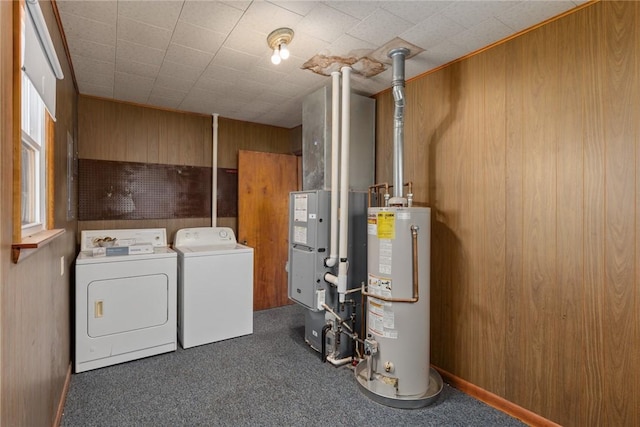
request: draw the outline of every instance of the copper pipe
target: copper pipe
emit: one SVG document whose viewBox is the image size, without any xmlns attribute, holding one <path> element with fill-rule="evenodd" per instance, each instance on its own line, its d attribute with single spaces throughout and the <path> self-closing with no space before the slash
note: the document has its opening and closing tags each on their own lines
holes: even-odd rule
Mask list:
<svg viewBox="0 0 640 427">
<path fill-rule="evenodd" d="M 418 242 L 417 240 L 419 227 L 415 225 L 411 225 L 412 241 L 412 272 L 413 294 L 413 298 L 397 298 L 381 296 L 379 295 L 370 293 L 366 291 L 366 286 L 363 282 L 362 289 L 362 295 L 365 296 L 375 298 L 387 302 L 415 303 L 419 301 L 418 254 Z"/>
</svg>

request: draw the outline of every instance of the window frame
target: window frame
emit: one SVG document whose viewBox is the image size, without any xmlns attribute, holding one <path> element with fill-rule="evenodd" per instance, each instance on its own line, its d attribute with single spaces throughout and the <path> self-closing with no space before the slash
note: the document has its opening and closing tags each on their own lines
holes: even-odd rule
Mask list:
<svg viewBox="0 0 640 427">
<path fill-rule="evenodd" d="M 49 229 L 48 210 L 51 202 L 47 196 L 49 185 L 47 174 L 48 166 L 47 161 L 52 139 L 48 132 L 47 119 L 50 119 L 43 102 L 24 71 L 21 71 L 21 117 L 20 174 L 20 216 L 21 238 Z M 33 152 L 33 170 L 30 176 L 25 175 L 25 168 L 23 154 L 25 148 Z M 32 197 L 26 197 L 32 201 L 25 203 L 25 178 L 29 179 L 27 192 L 33 191 Z M 30 222 L 25 222 L 25 215 L 24 208 L 26 204 L 33 205 L 28 215 Z M 25 114 L 29 114 L 29 118 L 25 118 Z"/>
<path fill-rule="evenodd" d="M 13 263 L 17 263 L 66 232 L 64 229 L 53 229 L 54 223 L 54 197 L 55 133 L 54 120 L 44 106 L 44 119 L 43 128 L 45 149 L 42 164 L 40 169 L 48 182 L 42 194 L 45 199 L 44 206 L 43 226 L 38 229 L 30 230 L 30 234 L 22 234 L 21 183 L 22 117 L 22 70 L 20 65 L 22 61 L 22 48 L 24 41 L 23 36 L 25 31 L 26 7 L 25 2 L 21 0 L 13 2 L 14 29 L 13 34 L 14 65 L 13 72 L 12 108 L 13 112 L 13 180 L 12 226 L 13 242 L 11 246 L 11 255 Z"/>
</svg>

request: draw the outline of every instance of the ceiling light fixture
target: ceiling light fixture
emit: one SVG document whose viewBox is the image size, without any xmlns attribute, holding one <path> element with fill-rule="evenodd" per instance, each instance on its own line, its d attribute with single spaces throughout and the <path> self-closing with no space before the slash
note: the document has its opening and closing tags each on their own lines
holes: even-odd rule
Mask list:
<svg viewBox="0 0 640 427">
<path fill-rule="evenodd" d="M 267 37 L 268 46 L 273 50 L 273 54 L 271 58 L 272 63 L 276 65 L 280 63 L 282 59 L 289 59 L 290 54 L 288 46 L 293 38 L 294 33 L 292 29 L 288 28 L 278 28 L 270 33 Z"/>
</svg>

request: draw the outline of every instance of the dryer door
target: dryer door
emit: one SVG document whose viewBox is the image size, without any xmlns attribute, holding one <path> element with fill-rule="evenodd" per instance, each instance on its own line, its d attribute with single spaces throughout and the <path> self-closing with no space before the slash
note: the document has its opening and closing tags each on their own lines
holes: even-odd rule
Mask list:
<svg viewBox="0 0 640 427">
<path fill-rule="evenodd" d="M 88 286 L 87 327 L 88 335 L 93 338 L 148 328 L 163 325 L 168 321 L 169 286 L 167 274 L 150 274 L 146 275 L 90 281 Z"/>
</svg>

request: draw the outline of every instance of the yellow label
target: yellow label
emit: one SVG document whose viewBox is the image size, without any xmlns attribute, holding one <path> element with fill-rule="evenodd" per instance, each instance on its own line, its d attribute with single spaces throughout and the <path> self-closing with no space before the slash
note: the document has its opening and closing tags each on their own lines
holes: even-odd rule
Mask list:
<svg viewBox="0 0 640 427">
<path fill-rule="evenodd" d="M 395 239 L 395 213 L 391 212 L 379 212 L 377 216 L 377 237 L 380 239 Z"/>
</svg>

